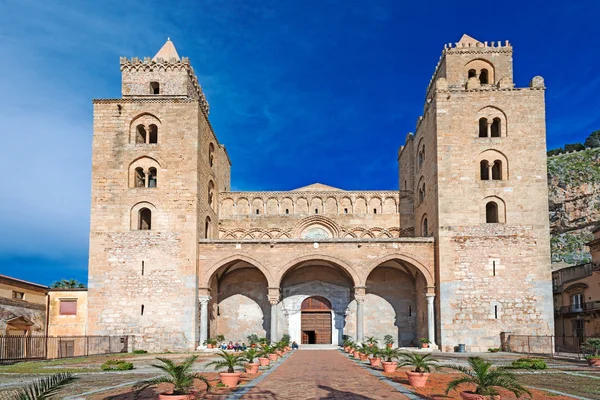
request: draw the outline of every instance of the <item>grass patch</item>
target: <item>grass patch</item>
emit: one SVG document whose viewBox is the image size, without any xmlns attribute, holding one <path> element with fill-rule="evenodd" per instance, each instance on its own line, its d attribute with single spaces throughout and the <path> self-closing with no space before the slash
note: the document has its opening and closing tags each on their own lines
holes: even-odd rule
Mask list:
<svg viewBox="0 0 600 400">
<path fill-rule="evenodd" d="M 513 361 L 510 368 L 518 369 L 522 369 L 541 370 L 547 369 L 547 365 L 545 361 L 541 359 L 529 358 L 520 358 L 520 359 Z"/>
<path fill-rule="evenodd" d="M 122 360 L 109 360 L 102 364 L 101 369 L 104 371 L 122 371 L 131 370 L 134 368 L 133 363 L 124 361 Z"/>
<path fill-rule="evenodd" d="M 545 373 L 543 374 L 519 374 L 518 379 L 520 383 L 544 389 L 555 390 L 572 395 L 596 399 L 600 399 L 600 387 L 598 378 L 577 376 L 561 373 Z"/>
</svg>

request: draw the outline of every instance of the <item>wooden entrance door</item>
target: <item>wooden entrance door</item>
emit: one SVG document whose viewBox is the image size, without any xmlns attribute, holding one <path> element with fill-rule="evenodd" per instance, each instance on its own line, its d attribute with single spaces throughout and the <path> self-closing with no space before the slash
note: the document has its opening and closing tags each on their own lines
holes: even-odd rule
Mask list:
<svg viewBox="0 0 600 400">
<path fill-rule="evenodd" d="M 326 299 L 319 296 L 311 297 L 304 300 L 301 307 L 301 318 L 302 344 L 331 344 L 332 323 L 331 310 L 331 303 Z"/>
</svg>

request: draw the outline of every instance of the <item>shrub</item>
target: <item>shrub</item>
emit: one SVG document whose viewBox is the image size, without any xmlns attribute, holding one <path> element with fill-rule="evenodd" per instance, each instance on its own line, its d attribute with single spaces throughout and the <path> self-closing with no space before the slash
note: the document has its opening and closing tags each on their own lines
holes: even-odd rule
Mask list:
<svg viewBox="0 0 600 400">
<path fill-rule="evenodd" d="M 117 371 L 132 370 L 134 367 L 132 363 L 121 360 L 109 360 L 102 364 L 101 369 L 104 371 Z"/>
<path fill-rule="evenodd" d="M 495 353 L 500 351 L 500 348 L 489 348 L 488 351 L 489 352 Z"/>
<path fill-rule="evenodd" d="M 545 361 L 540 359 L 530 358 L 520 358 L 520 359 L 513 361 L 510 368 L 521 369 L 527 369 L 540 370 L 547 369 L 547 365 Z"/>
<path fill-rule="evenodd" d="M 247 335 L 248 342 L 251 344 L 249 345 L 258 344 L 260 340 L 260 339 L 257 334 L 252 334 L 248 336 Z"/>
<path fill-rule="evenodd" d="M 148 352 L 148 351 L 140 349 L 136 350 L 133 350 L 133 354 L 147 354 Z"/>
</svg>

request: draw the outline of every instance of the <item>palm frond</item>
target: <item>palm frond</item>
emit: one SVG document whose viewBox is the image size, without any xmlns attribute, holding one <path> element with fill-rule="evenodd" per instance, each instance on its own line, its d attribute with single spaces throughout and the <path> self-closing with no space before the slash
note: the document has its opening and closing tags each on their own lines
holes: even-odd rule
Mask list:
<svg viewBox="0 0 600 400">
<path fill-rule="evenodd" d="M 446 395 L 451 391 L 463 384 L 469 383 L 473 383 L 473 379 L 472 378 L 467 376 L 462 376 L 464 377 L 458 378 L 448 383 L 445 393 Z"/>
<path fill-rule="evenodd" d="M 47 377 L 35 380 L 25 388 L 18 391 L 15 398 L 17 400 L 44 400 L 52 398 L 57 392 L 65 386 L 78 378 L 74 377 L 71 373 L 59 373 Z"/>
</svg>

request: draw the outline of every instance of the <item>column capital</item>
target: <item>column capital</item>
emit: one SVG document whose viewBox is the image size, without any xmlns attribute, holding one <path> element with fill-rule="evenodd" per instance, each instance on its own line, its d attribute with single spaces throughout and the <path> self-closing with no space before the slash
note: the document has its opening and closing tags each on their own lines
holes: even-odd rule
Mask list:
<svg viewBox="0 0 600 400">
<path fill-rule="evenodd" d="M 355 286 L 354 289 L 354 297 L 357 302 L 363 302 L 365 298 L 366 294 L 366 287 L 364 286 Z"/>
<path fill-rule="evenodd" d="M 203 305 L 208 303 L 211 299 L 211 296 L 205 295 L 201 295 L 203 296 L 199 296 L 198 301 L 199 299 L 199 303 Z"/>
<path fill-rule="evenodd" d="M 271 305 L 275 305 L 279 303 L 281 295 L 280 294 L 280 288 L 278 287 L 268 287 L 268 299 Z"/>
<path fill-rule="evenodd" d="M 433 299 L 437 296 L 436 295 L 435 293 L 426 293 L 426 295 L 425 295 L 427 299 Z"/>
<path fill-rule="evenodd" d="M 435 286 L 428 286 L 426 289 L 426 296 L 431 296 L 435 297 L 436 293 L 435 290 Z"/>
</svg>

